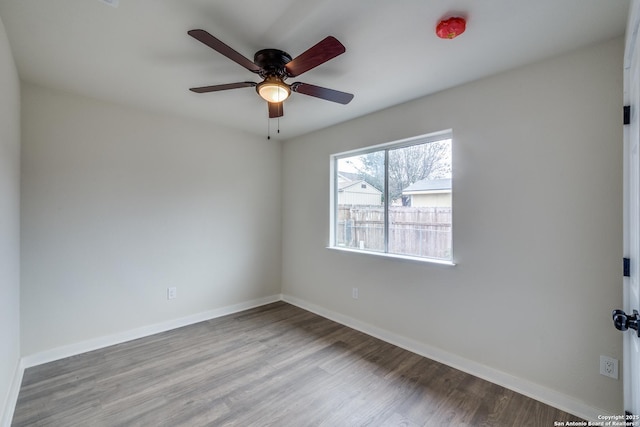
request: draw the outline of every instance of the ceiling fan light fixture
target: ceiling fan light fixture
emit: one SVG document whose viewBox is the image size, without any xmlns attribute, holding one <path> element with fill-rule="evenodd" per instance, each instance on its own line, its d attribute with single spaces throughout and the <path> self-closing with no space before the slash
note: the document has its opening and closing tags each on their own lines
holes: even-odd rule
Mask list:
<svg viewBox="0 0 640 427">
<path fill-rule="evenodd" d="M 279 77 L 272 76 L 267 78 L 256 86 L 256 90 L 261 97 L 268 102 L 275 103 L 281 102 L 287 99 L 291 93 L 289 86 L 282 81 Z"/>
</svg>

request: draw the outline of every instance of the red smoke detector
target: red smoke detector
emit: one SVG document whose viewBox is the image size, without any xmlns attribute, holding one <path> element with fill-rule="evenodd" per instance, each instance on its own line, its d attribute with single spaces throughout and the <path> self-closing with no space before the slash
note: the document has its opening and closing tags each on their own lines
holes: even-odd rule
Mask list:
<svg viewBox="0 0 640 427">
<path fill-rule="evenodd" d="M 448 19 L 440 21 L 436 28 L 436 33 L 438 37 L 445 39 L 452 39 L 456 37 L 464 32 L 466 28 L 466 22 L 464 18 L 458 17 L 453 17 Z"/>
</svg>

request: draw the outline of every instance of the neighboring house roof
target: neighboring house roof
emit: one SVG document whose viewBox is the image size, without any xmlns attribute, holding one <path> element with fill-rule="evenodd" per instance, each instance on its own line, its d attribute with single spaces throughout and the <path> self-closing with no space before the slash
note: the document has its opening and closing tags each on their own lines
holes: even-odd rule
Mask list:
<svg viewBox="0 0 640 427">
<path fill-rule="evenodd" d="M 360 190 L 362 189 L 361 184 L 365 184 L 367 189 L 377 193 L 382 194 L 382 192 L 369 183 L 364 180 L 357 181 L 350 181 L 342 182 L 338 183 L 338 191 L 343 191 L 352 187 L 355 189 Z M 355 191 L 358 192 L 360 191 Z"/>
<path fill-rule="evenodd" d="M 356 182 L 352 181 L 341 181 L 339 182 L 338 183 L 338 190 L 342 190 L 356 184 Z"/>
<path fill-rule="evenodd" d="M 360 174 L 351 172 L 346 172 L 340 171 L 339 173 L 338 171 L 338 176 L 339 180 L 341 178 L 348 181 L 360 181 L 361 179 Z"/>
<path fill-rule="evenodd" d="M 437 192 L 450 191 L 452 187 L 451 185 L 452 183 L 451 179 L 438 179 L 434 180 L 430 179 L 423 179 L 412 184 L 403 190 L 403 194 L 417 194 L 422 193 Z"/>
<path fill-rule="evenodd" d="M 361 184 L 366 184 L 368 190 L 373 190 L 378 193 L 382 194 L 382 191 L 378 190 L 376 187 L 369 183 L 365 180 L 359 179 L 357 174 L 340 172 L 338 175 L 338 191 L 343 191 L 351 187 L 355 189 L 362 189 Z"/>
</svg>

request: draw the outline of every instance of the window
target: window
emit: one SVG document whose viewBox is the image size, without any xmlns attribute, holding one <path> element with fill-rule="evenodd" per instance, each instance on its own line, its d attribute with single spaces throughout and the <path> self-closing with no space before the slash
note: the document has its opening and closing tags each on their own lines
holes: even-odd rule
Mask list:
<svg viewBox="0 0 640 427">
<path fill-rule="evenodd" d="M 447 262 L 452 262 L 452 131 L 446 131 L 349 152 L 332 155 L 332 227 L 331 248 L 362 251 L 395 256 Z"/>
</svg>

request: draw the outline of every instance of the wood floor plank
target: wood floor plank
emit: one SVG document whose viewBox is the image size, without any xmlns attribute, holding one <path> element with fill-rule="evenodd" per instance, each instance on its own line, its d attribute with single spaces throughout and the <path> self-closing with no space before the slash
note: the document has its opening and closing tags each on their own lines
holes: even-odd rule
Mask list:
<svg viewBox="0 0 640 427">
<path fill-rule="evenodd" d="M 24 374 L 12 426 L 275 426 L 279 427 L 322 426 L 384 426 L 552 426 L 555 421 L 580 421 L 576 417 L 516 393 L 410 352 L 283 302 L 279 302 L 27 369 Z"/>
</svg>

